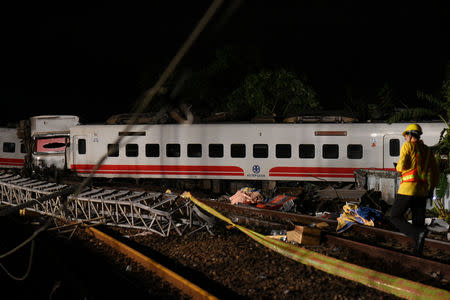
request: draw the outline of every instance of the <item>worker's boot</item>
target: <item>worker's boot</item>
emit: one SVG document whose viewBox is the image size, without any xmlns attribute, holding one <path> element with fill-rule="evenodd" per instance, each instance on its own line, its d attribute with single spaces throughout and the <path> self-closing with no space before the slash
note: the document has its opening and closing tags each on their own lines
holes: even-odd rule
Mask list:
<svg viewBox="0 0 450 300">
<path fill-rule="evenodd" d="M 419 256 L 422 256 L 424 245 L 426 235 L 428 230 L 425 227 L 422 231 L 421 230 L 417 236 L 416 235 L 415 244 L 414 253 Z"/>
</svg>

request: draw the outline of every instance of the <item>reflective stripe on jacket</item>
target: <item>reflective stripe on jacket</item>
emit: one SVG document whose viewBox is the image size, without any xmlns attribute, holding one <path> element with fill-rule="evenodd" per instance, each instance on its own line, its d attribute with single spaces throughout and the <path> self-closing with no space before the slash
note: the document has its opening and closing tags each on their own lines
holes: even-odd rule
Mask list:
<svg viewBox="0 0 450 300">
<path fill-rule="evenodd" d="M 420 181 L 429 185 L 431 184 L 431 179 L 429 175 L 429 165 L 431 157 L 431 152 L 428 147 L 423 144 L 424 143 L 420 141 L 416 143 L 411 143 L 413 147 L 411 154 L 414 155 L 415 152 L 415 167 L 411 170 L 403 172 L 400 179 L 401 183 L 406 182 L 415 182 Z"/>
</svg>

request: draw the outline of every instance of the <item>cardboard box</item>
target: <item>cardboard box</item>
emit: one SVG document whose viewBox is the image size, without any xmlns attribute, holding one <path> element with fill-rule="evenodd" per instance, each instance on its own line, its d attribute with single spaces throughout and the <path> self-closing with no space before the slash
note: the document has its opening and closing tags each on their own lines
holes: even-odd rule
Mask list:
<svg viewBox="0 0 450 300">
<path fill-rule="evenodd" d="M 295 230 L 287 231 L 287 241 L 290 242 L 294 242 L 299 244 L 310 245 L 320 245 L 320 241 L 321 233 L 320 229 L 311 227 L 303 226 L 296 225 L 294 229 Z"/>
</svg>

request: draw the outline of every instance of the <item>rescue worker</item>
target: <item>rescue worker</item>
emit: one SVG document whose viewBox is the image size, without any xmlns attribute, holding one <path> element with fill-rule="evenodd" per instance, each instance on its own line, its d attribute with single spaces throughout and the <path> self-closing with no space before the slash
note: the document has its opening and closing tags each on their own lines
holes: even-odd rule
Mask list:
<svg viewBox="0 0 450 300">
<path fill-rule="evenodd" d="M 422 132 L 422 128 L 417 124 L 410 124 L 402 134 L 405 138 L 405 142 L 402 146 L 399 160 L 396 166 L 396 170 L 401 173 L 400 185 L 393 205 L 391 209 L 391 213 L 390 219 L 393 225 L 401 232 L 413 239 L 415 245 L 414 252 L 418 255 L 422 255 L 423 247 L 427 230 L 424 224 L 426 209 L 426 202 L 428 197 L 436 185 L 439 179 L 439 170 L 436 161 L 432 152 L 420 139 Z M 412 224 L 405 220 L 404 215 L 408 208 L 411 208 L 412 218 Z"/>
</svg>

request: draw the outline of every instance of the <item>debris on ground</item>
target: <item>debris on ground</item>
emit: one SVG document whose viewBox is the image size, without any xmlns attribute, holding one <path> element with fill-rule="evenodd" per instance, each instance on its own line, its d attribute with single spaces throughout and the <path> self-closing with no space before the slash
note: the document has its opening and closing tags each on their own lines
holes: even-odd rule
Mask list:
<svg viewBox="0 0 450 300">
<path fill-rule="evenodd" d="M 294 202 L 297 198 L 293 196 L 286 195 L 282 194 L 284 195 L 279 195 L 271 199 L 268 199 L 266 202 L 255 205 L 259 208 L 262 208 L 272 210 L 290 211 L 294 211 L 295 209 L 295 204 Z"/>
<path fill-rule="evenodd" d="M 447 232 L 449 229 L 449 224 L 445 221 L 439 218 L 425 218 L 425 225 L 426 225 L 428 230 L 430 231 L 437 232 Z"/>
<path fill-rule="evenodd" d="M 253 204 L 262 203 L 264 200 L 264 198 L 260 191 L 256 189 L 249 187 L 244 187 L 239 190 L 232 196 L 229 199 L 231 203 L 235 205 L 238 204 Z"/>
<path fill-rule="evenodd" d="M 355 204 L 351 203 L 347 203 L 343 208 L 343 212 L 341 214 L 339 218 L 337 218 L 338 223 L 336 231 L 339 233 L 342 233 L 356 223 L 368 226 L 374 227 L 376 222 L 384 222 L 385 218 L 384 214 L 380 211 L 367 207 L 359 207 Z"/>
<path fill-rule="evenodd" d="M 274 210 L 278 210 L 287 212 L 291 211 L 294 212 L 296 207 L 296 203 L 297 197 L 286 194 L 281 194 L 276 196 L 272 198 L 264 198 L 263 194 L 258 190 L 251 187 L 244 187 L 237 191 L 233 196 L 229 197 L 230 203 L 236 205 L 240 204 L 247 205 L 256 205 L 256 207 L 265 209 Z"/>
<path fill-rule="evenodd" d="M 320 200 L 331 200 L 337 198 L 341 200 L 348 201 L 359 201 L 367 192 L 365 189 L 361 188 L 352 189 L 348 186 L 344 188 L 338 189 L 334 188 L 330 186 L 326 188 L 318 191 L 317 192 Z"/>
<path fill-rule="evenodd" d="M 288 230 L 286 234 L 287 240 L 288 242 L 307 245 L 320 245 L 320 240 L 321 230 L 317 228 L 308 226 L 304 226 L 296 225 L 295 226 L 294 230 L 289 231 Z"/>
</svg>

